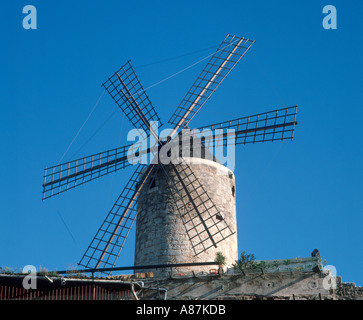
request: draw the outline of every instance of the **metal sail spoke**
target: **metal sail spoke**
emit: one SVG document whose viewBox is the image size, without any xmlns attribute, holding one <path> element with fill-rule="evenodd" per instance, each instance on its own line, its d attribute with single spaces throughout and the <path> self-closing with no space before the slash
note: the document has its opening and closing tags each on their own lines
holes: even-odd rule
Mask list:
<svg viewBox="0 0 363 320">
<path fill-rule="evenodd" d="M 297 125 L 296 117 L 297 111 L 297 106 L 293 106 L 245 117 L 227 121 L 216 124 L 201 127 L 193 131 L 194 135 L 200 139 L 202 139 L 206 147 L 216 147 L 220 146 L 244 144 L 282 140 L 293 140 L 295 125 Z"/>
<path fill-rule="evenodd" d="M 79 263 L 79 265 L 89 268 L 113 267 L 117 260 L 135 220 L 137 215 L 136 204 L 136 198 L 148 179 L 154 167 L 139 164 L 129 181 L 103 222 Z"/>
<path fill-rule="evenodd" d="M 140 108 L 141 112 L 149 122 L 153 121 L 158 123 L 151 124 L 156 132 L 157 127 L 162 125 L 160 120 L 157 114 L 137 76 L 129 60 L 128 62 L 117 71 L 105 82 L 102 85 L 107 91 L 116 103 L 125 114 L 135 128 L 144 130 L 148 137 L 150 133 L 148 128 L 144 123 L 137 108 Z"/>
<path fill-rule="evenodd" d="M 135 144 L 120 147 L 95 154 L 68 162 L 44 169 L 43 200 L 69 190 L 83 184 L 131 165 L 134 158 L 138 158 L 154 150 L 151 148 L 141 150 L 141 143 L 133 143 Z"/>
<path fill-rule="evenodd" d="M 215 53 L 210 59 L 206 66 L 180 104 L 168 122 L 176 126 L 172 136 L 179 127 L 187 125 L 194 116 L 209 98 L 235 66 L 250 48 L 255 41 L 230 35 L 227 36 Z"/>
</svg>

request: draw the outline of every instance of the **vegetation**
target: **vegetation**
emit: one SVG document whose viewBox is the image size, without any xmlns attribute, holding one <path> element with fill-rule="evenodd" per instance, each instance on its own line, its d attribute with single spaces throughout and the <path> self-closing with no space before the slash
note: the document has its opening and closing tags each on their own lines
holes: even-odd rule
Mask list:
<svg viewBox="0 0 363 320">
<path fill-rule="evenodd" d="M 215 262 L 217 262 L 220 266 L 224 266 L 226 262 L 226 257 L 222 254 L 223 253 L 219 251 L 219 252 L 216 253 Z"/>
<path fill-rule="evenodd" d="M 246 254 L 244 250 L 241 254 L 241 257 L 238 261 L 237 259 L 233 265 L 233 268 L 240 271 L 250 269 L 253 265 L 256 258 L 255 258 L 254 254 Z"/>
<path fill-rule="evenodd" d="M 256 261 L 254 254 L 248 254 L 244 251 L 242 251 L 240 260 L 236 260 L 233 266 L 236 271 L 240 271 L 244 274 L 244 271 L 251 271 L 265 269 L 276 269 L 280 267 L 278 266 L 283 266 L 282 270 L 289 271 L 298 271 L 311 270 L 318 265 L 320 268 L 326 265 L 326 260 L 322 260 L 320 256 L 317 262 L 315 258 L 311 258 L 311 260 L 303 259 L 299 256 L 292 260 L 288 259 L 278 262 L 280 261 L 275 260 L 267 262 L 265 261 Z"/>
<path fill-rule="evenodd" d="M 238 271 L 242 271 L 242 272 L 247 270 L 249 271 L 261 269 L 269 269 L 278 268 L 280 263 L 276 260 L 269 262 L 264 261 L 260 261 L 256 262 L 256 258 L 255 258 L 254 254 L 246 254 L 244 250 L 241 254 L 241 258 L 234 263 L 233 265 L 234 269 Z"/>
<path fill-rule="evenodd" d="M 0 274 L 15 274 L 20 273 L 17 269 L 6 267 L 0 267 Z"/>
<path fill-rule="evenodd" d="M 284 264 L 287 266 L 292 262 L 288 259 L 286 259 L 285 261 L 284 259 Z"/>
</svg>

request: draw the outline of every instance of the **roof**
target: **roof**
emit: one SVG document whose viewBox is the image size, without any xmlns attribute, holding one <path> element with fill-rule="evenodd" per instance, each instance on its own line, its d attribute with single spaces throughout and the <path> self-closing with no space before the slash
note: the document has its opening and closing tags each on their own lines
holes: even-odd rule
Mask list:
<svg viewBox="0 0 363 320">
<path fill-rule="evenodd" d="M 138 283 L 133 281 L 127 281 L 107 279 L 79 278 L 58 277 L 40 276 L 20 274 L 11 275 L 7 274 L 0 274 L 0 300 L 90 300 L 135 300 L 135 290 L 140 290 L 142 286 Z"/>
</svg>

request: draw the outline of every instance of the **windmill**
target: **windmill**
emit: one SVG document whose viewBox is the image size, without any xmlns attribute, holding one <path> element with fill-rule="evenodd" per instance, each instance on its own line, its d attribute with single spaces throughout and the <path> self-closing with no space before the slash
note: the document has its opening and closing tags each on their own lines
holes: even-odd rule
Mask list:
<svg viewBox="0 0 363 320">
<path fill-rule="evenodd" d="M 202 107 L 249 49 L 256 41 L 228 34 L 214 54 L 210 58 L 205 67 L 170 118 L 169 123 L 174 126 L 166 137 L 159 137 L 157 131 L 162 125 L 158 115 L 129 61 L 125 64 L 102 84 L 116 104 L 145 139 L 152 137 L 156 143 L 145 148 L 140 144 L 133 144 L 109 150 L 44 169 L 43 200 L 47 199 L 76 187 L 134 164 L 136 168 L 79 262 L 79 265 L 90 268 L 114 267 L 137 216 L 140 222 L 136 229 L 145 229 L 143 234 L 164 239 L 158 233 L 161 226 L 171 222 L 161 220 L 153 233 L 148 229 L 150 224 L 156 225 L 155 219 L 150 217 L 148 204 L 144 205 L 140 199 L 148 200 L 148 193 L 155 185 L 155 180 L 162 184 L 163 195 L 157 203 L 165 202 L 163 197 L 169 196 L 169 203 L 172 207 L 173 223 L 180 224 L 184 229 L 183 233 L 190 243 L 189 248 L 192 257 L 199 257 L 208 252 L 214 252 L 221 244 L 226 243 L 226 247 L 233 246 L 236 241 L 236 227 L 231 219 L 227 217 L 229 209 L 225 209 L 210 192 L 196 166 L 190 161 L 200 146 L 198 158 L 207 158 L 209 147 L 246 144 L 288 139 L 292 141 L 296 120 L 297 105 L 206 126 L 190 133 L 189 124 Z M 153 155 L 153 161 L 148 165 L 140 162 L 140 156 Z M 144 255 L 147 250 L 141 248 L 139 254 Z M 149 218 L 145 226 L 141 220 Z M 155 256 L 155 248 L 148 253 Z M 179 148 L 186 143 L 187 149 Z M 236 186 L 232 185 L 232 196 Z M 234 237 L 233 244 L 227 242 Z M 228 172 L 230 179 L 234 174 Z M 199 135 L 206 131 L 210 134 Z M 163 211 L 159 206 L 157 211 Z"/>
</svg>

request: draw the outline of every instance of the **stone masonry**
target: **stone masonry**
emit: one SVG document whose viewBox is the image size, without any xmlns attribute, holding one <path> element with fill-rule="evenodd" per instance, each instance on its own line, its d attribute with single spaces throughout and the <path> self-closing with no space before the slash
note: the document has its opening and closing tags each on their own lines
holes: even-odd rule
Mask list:
<svg viewBox="0 0 363 320">
<path fill-rule="evenodd" d="M 217 243 L 217 247 L 212 246 L 209 237 L 198 216 L 189 203 L 184 206 L 176 199 L 180 199 L 170 189 L 164 172 L 159 168 L 155 176 L 150 178 L 150 182 L 143 187 L 138 198 L 138 214 L 136 224 L 135 257 L 135 265 L 175 264 L 182 263 L 214 261 L 217 252 L 221 252 L 226 258 L 226 266 L 232 265 L 238 258 L 237 242 L 236 207 L 235 197 L 236 193 L 235 179 L 233 173 L 226 167 L 214 161 L 197 158 L 187 158 L 189 166 L 204 188 L 221 214 L 223 220 L 217 219 L 214 211 L 210 210 L 201 214 L 207 225 L 214 239 Z M 189 268 L 183 267 L 172 271 L 180 274 L 190 272 Z M 154 272 L 155 276 L 163 276 L 166 271 L 160 269 L 156 270 L 144 270 Z M 178 181 L 169 166 L 168 174 L 177 186 Z M 192 268 L 195 272 L 208 271 L 211 267 Z M 184 191 L 180 188 L 183 197 L 186 198 Z M 196 192 L 192 191 L 193 198 Z M 223 231 L 217 232 L 227 226 Z"/>
</svg>

